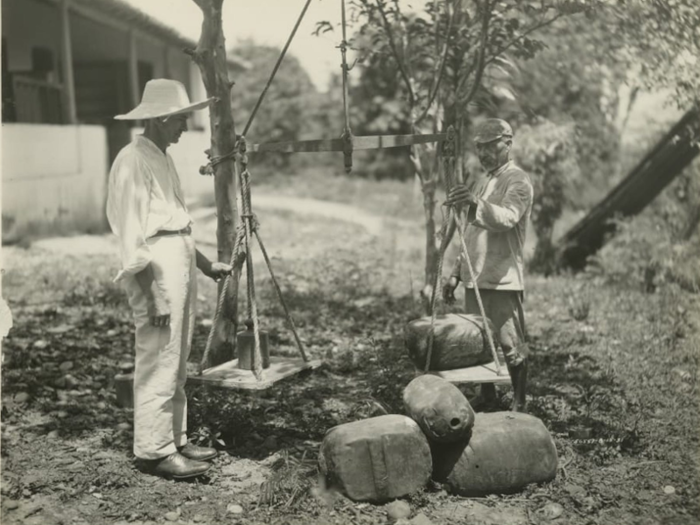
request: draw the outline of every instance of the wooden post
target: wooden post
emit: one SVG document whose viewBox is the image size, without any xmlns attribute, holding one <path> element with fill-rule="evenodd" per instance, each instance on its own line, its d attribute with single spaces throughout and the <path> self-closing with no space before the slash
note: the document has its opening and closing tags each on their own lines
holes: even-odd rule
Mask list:
<svg viewBox="0 0 700 525">
<path fill-rule="evenodd" d="M 163 53 L 163 61 L 164 65 L 163 74 L 163 78 L 171 78 L 171 71 L 169 57 L 169 47 L 167 44 L 164 46 Z"/>
<path fill-rule="evenodd" d="M 128 70 L 128 76 L 129 90 L 131 102 L 131 106 L 135 107 L 139 105 L 140 101 L 138 69 L 138 58 L 137 54 L 136 33 L 132 28 L 128 34 L 128 62 L 127 66 Z"/>
<path fill-rule="evenodd" d="M 211 154 L 215 157 L 229 154 L 235 146 L 235 130 L 231 107 L 230 90 L 233 84 L 229 81 L 222 21 L 223 0 L 192 0 L 202 9 L 203 19 L 201 35 L 195 50 L 188 51 L 194 61 L 198 65 L 208 96 L 218 98 L 210 108 Z M 233 158 L 215 165 L 215 196 L 217 212 L 217 235 L 218 261 L 229 263 L 232 255 L 235 239 L 237 213 L 236 204 L 236 181 Z M 230 279 L 223 308 L 216 327 L 210 358 L 210 367 L 233 359 L 233 351 L 235 347 L 237 306 L 233 298 L 233 288 L 238 286 L 238 279 Z"/>
<path fill-rule="evenodd" d="M 61 24 L 62 75 L 63 79 L 63 91 L 65 107 L 64 114 L 67 123 L 74 124 L 77 122 L 77 117 L 72 50 L 70 19 L 70 0 L 62 0 L 59 7 Z"/>
</svg>

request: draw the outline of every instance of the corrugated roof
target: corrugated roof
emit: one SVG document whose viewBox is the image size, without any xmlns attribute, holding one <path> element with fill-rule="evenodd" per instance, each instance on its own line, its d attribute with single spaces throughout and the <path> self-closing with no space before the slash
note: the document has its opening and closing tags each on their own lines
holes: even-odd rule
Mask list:
<svg viewBox="0 0 700 525">
<path fill-rule="evenodd" d="M 150 35 L 157 37 L 182 48 L 196 48 L 196 42 L 183 36 L 176 30 L 166 25 L 122 0 L 71 0 L 76 4 L 87 9 L 97 10 L 124 23 L 142 30 Z M 230 65 L 247 69 L 251 65 L 245 60 L 227 52 L 227 58 Z"/>
</svg>

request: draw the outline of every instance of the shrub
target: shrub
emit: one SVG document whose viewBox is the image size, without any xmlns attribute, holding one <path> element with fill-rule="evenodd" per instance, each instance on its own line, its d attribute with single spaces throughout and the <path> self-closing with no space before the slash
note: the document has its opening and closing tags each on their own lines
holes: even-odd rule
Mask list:
<svg viewBox="0 0 700 525">
<path fill-rule="evenodd" d="M 555 222 L 561 217 L 564 207 L 568 201 L 567 197 L 571 192 L 567 190 L 577 175 L 578 169 L 573 142 L 573 125 L 558 125 L 541 118 L 531 126 L 523 126 L 518 132 L 518 137 L 514 144 L 513 154 L 517 162 L 530 176 L 534 189 L 534 197 L 532 209 L 532 223 L 537 236 L 535 252 L 529 263 L 529 270 L 549 275 L 555 268 L 555 251 L 551 241 Z"/>
</svg>

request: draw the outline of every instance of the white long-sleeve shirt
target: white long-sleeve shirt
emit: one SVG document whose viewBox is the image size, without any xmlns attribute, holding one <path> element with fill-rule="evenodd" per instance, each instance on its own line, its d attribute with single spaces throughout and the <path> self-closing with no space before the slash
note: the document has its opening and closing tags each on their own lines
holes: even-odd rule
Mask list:
<svg viewBox="0 0 700 525">
<path fill-rule="evenodd" d="M 180 180 L 170 155 L 162 151 L 149 139 L 141 135 L 135 137 L 133 141 L 119 152 L 112 166 L 109 177 L 106 213 L 112 231 L 119 239 L 122 267 L 115 279 L 115 283 L 141 271 L 150 263 L 152 258 L 147 240 L 160 230 L 181 230 L 190 225 L 192 220 L 187 211 L 181 188 Z"/>
<path fill-rule="evenodd" d="M 511 161 L 475 184 L 475 193 L 478 197 L 477 205 L 470 207 L 465 234 L 465 241 L 477 284 L 480 289 L 511 290 L 524 290 L 524 249 L 527 225 L 531 212 L 533 197 L 533 187 L 528 175 Z M 474 287 L 461 253 L 451 275 L 459 276 L 466 287 Z"/>
</svg>

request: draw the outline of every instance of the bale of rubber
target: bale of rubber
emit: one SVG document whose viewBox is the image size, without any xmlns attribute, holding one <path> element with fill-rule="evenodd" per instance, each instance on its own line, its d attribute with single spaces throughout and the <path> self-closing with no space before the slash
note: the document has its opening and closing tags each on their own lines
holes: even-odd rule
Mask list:
<svg viewBox="0 0 700 525">
<path fill-rule="evenodd" d="M 422 489 L 427 485 L 432 473 L 432 461 L 430 448 L 427 439 L 415 421 L 403 415 L 385 415 L 336 426 L 328 431 L 320 448 L 319 466 L 328 486 L 338 490 L 354 501 L 383 502 L 408 495 Z"/>
<path fill-rule="evenodd" d="M 422 375 L 412 380 L 403 392 L 403 400 L 405 409 L 408 416 L 415 420 L 431 442 L 444 443 L 449 443 L 468 440 L 471 431 L 474 424 L 475 414 L 467 399 L 457 387 L 441 378 L 431 375 Z"/>
<path fill-rule="evenodd" d="M 441 371 L 475 366 L 491 362 L 492 358 L 484 329 L 483 317 L 463 314 L 447 314 L 436 317 L 434 328 L 434 335 L 430 370 Z M 428 347 L 428 341 L 431 324 L 431 317 L 424 317 L 409 322 L 405 329 L 405 343 L 410 357 L 417 368 L 424 369 Z M 489 320 L 489 325 L 493 334 L 493 326 Z"/>
<path fill-rule="evenodd" d="M 550 481 L 555 479 L 558 461 L 556 448 L 553 439 L 541 420 L 531 415 L 511 412 L 477 413 L 469 444 L 457 443 L 432 447 L 434 468 L 433 477 L 436 481 L 443 483 L 448 492 L 462 496 L 473 497 L 491 494 L 507 494 L 517 492 L 529 484 Z"/>
</svg>

